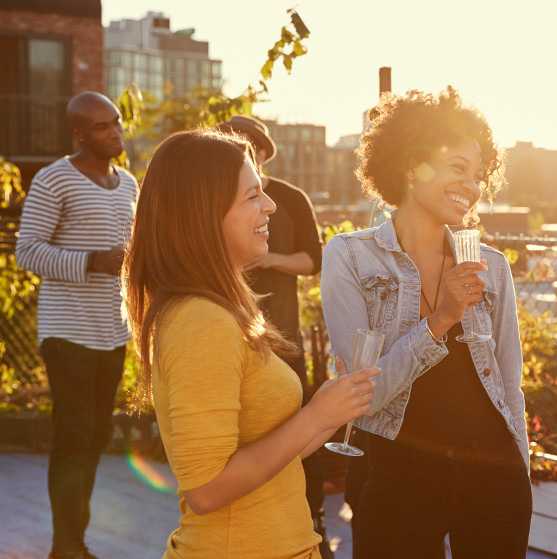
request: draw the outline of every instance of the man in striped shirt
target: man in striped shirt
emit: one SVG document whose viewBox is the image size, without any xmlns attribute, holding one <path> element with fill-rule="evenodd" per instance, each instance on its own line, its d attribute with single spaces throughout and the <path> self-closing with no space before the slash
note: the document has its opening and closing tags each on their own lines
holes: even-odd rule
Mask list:
<svg viewBox="0 0 557 559">
<path fill-rule="evenodd" d="M 52 394 L 54 437 L 49 461 L 48 484 L 53 523 L 53 543 L 50 559 L 94 559 L 85 545 L 84 536 L 89 520 L 89 505 L 100 455 L 109 440 L 115 393 L 122 374 L 126 343 L 130 335 L 123 315 L 119 275 L 126 242 L 129 236 L 137 192 L 137 182 L 131 174 L 110 162 L 124 150 L 120 111 L 108 98 L 96 92 L 83 92 L 69 101 L 67 115 L 78 149 L 75 154 L 61 158 L 38 172 L 33 179 L 23 210 L 16 254 L 19 265 L 42 276 L 38 307 L 38 336 Z"/>
</svg>

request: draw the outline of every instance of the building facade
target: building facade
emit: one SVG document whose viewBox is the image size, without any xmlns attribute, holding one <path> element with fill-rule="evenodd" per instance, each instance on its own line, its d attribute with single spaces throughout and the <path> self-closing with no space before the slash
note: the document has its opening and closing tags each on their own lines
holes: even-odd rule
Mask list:
<svg viewBox="0 0 557 559">
<path fill-rule="evenodd" d="M 103 45 L 100 0 L 0 0 L 0 51 L 2 60 L 3 74 L 0 84 L 0 155 L 17 164 L 21 169 L 26 185 L 37 169 L 71 150 L 71 139 L 65 121 L 65 107 L 70 97 L 84 90 L 104 91 L 103 68 Z"/>
<path fill-rule="evenodd" d="M 267 120 L 265 122 L 269 128 L 270 134 L 277 145 L 277 156 L 267 165 L 266 170 L 269 174 L 285 180 L 304 190 L 314 202 L 322 202 L 328 200 L 327 161 L 326 130 L 324 126 L 309 124 L 281 124 L 275 121 Z"/>
<path fill-rule="evenodd" d="M 219 90 L 222 86 L 222 61 L 209 58 L 209 42 L 194 40 L 193 35 L 195 30 L 191 28 L 175 31 L 171 31 L 169 18 L 160 12 L 148 12 L 144 18 L 137 20 L 127 19 L 112 21 L 104 31 L 105 43 L 105 72 L 108 94 L 113 98 L 118 97 L 122 90 L 131 83 L 135 83 L 140 89 L 151 93 L 159 102 L 166 96 L 185 96 L 198 87 L 210 90 Z"/>
<path fill-rule="evenodd" d="M 506 177 L 508 184 L 502 194 L 501 199 L 516 205 L 530 206 L 532 209 L 548 213 L 547 218 L 552 221 L 557 218 L 557 204 L 555 200 L 555 193 L 557 189 L 557 150 L 552 150 L 535 147 L 532 142 L 517 142 L 515 146 L 506 150 Z"/>
<path fill-rule="evenodd" d="M 356 150 L 358 148 L 360 135 L 358 134 L 353 134 L 341 137 L 335 145 L 327 148 L 327 180 L 330 203 L 334 204 L 349 205 L 357 204 L 362 201 L 363 197 L 359 180 L 356 177 L 355 172 L 358 164 Z"/>
</svg>

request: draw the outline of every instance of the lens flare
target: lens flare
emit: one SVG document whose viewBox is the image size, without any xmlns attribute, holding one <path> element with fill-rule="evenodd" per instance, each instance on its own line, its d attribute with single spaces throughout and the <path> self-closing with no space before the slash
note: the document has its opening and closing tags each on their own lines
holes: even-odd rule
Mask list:
<svg viewBox="0 0 557 559">
<path fill-rule="evenodd" d="M 177 490 L 174 481 L 160 472 L 140 454 L 137 451 L 133 450 L 126 455 L 126 461 L 134 476 L 150 488 L 161 493 L 173 493 Z"/>
</svg>

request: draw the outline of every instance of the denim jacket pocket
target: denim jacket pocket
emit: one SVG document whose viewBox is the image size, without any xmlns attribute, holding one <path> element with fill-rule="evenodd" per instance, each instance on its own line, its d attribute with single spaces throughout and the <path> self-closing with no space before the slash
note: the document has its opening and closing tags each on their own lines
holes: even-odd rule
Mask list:
<svg viewBox="0 0 557 559">
<path fill-rule="evenodd" d="M 399 285 L 398 281 L 394 276 L 377 274 L 377 275 L 361 278 L 361 282 L 363 293 L 366 303 L 369 322 L 371 329 L 379 329 L 394 319 L 397 313 Z"/>
</svg>

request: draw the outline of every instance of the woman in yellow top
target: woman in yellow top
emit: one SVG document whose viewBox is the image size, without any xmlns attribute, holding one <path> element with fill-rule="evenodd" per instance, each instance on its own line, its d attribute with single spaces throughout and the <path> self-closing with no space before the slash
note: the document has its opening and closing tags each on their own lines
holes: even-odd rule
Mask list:
<svg viewBox="0 0 557 559">
<path fill-rule="evenodd" d="M 124 272 L 128 312 L 142 360 L 145 395 L 152 393 L 162 439 L 179 487 L 181 517 L 180 526 L 169 538 L 164 559 L 279 559 L 318 558 L 319 536 L 314 533 L 307 503 L 301 459 L 318 449 L 339 426 L 369 411 L 375 369 L 364 370 L 326 383 L 301 410 L 302 389 L 297 376 L 275 353 L 291 350 L 289 344 L 262 318 L 253 295 L 244 280 L 242 269 L 267 253 L 268 221 L 276 205 L 262 190 L 249 145 L 242 140 L 216 132 L 196 131 L 174 134 L 157 148 L 142 185 Z"/>
</svg>

